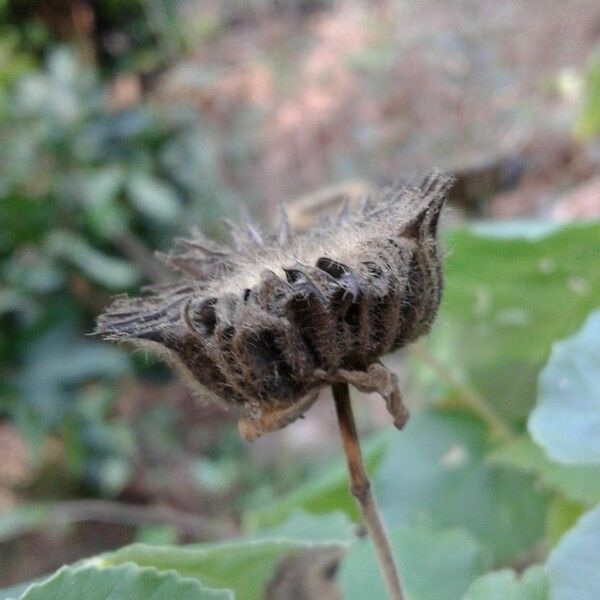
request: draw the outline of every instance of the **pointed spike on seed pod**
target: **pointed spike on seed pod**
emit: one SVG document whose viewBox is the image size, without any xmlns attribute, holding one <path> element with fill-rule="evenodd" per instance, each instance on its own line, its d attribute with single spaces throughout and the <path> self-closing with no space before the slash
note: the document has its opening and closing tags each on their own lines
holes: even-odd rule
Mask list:
<svg viewBox="0 0 600 600">
<path fill-rule="evenodd" d="M 318 298 L 320 302 L 325 302 L 325 298 L 322 292 L 316 284 L 308 276 L 304 270 L 296 268 L 285 269 L 284 270 L 294 296 L 300 295 L 305 297 Z"/>
<path fill-rule="evenodd" d="M 357 277 L 350 268 L 342 263 L 326 257 L 321 257 L 316 262 L 316 266 L 335 280 L 337 290 L 333 292 L 330 298 L 332 308 L 338 312 L 344 313 L 358 297 L 359 291 L 359 283 Z"/>
<path fill-rule="evenodd" d="M 368 196 L 365 196 L 361 204 L 360 209 L 361 214 L 364 216 L 368 215 L 371 211 L 373 207 L 373 202 L 371 197 L 367 195 Z"/>
<path fill-rule="evenodd" d="M 244 236 L 238 227 L 232 222 L 228 219 L 225 218 L 221 220 L 226 228 L 231 238 L 232 243 L 235 250 L 239 253 L 243 253 L 245 249 L 244 239 L 243 241 Z"/>
<path fill-rule="evenodd" d="M 330 215 L 327 215 L 319 217 L 316 228 L 317 231 L 324 231 L 328 230 L 332 227 L 333 223 L 332 219 Z"/>
<path fill-rule="evenodd" d="M 147 329 L 137 333 L 134 337 L 139 340 L 154 342 L 159 344 L 167 348 L 173 346 L 173 336 L 166 336 L 164 329 Z"/>
<path fill-rule="evenodd" d="M 366 269 L 368 276 L 369 282 L 373 285 L 377 285 L 377 287 L 383 290 L 388 286 L 389 278 L 385 271 L 382 269 L 381 265 L 373 261 L 366 261 L 362 263 Z"/>
<path fill-rule="evenodd" d="M 159 260 L 163 263 L 171 267 L 170 262 L 172 255 L 171 253 L 165 252 L 156 251 L 153 255 Z"/>
<path fill-rule="evenodd" d="M 279 247 L 285 247 L 289 242 L 291 235 L 291 231 L 287 212 L 281 200 L 278 204 L 276 223 L 276 242 Z"/>
<path fill-rule="evenodd" d="M 183 327 L 177 323 L 177 319 L 171 319 L 163 317 L 157 320 L 149 321 L 110 322 L 110 319 L 100 319 L 94 334 L 101 335 L 105 340 L 130 342 L 135 345 L 141 342 L 152 342 L 175 351 L 177 351 L 178 343 L 185 331 Z"/>
<path fill-rule="evenodd" d="M 231 268 L 231 262 L 229 258 L 214 257 L 208 258 L 195 256 L 191 253 L 183 254 L 178 254 L 174 253 L 164 254 L 156 254 L 167 265 L 185 275 L 190 276 L 197 281 L 208 280 L 220 266 L 223 270 Z"/>
<path fill-rule="evenodd" d="M 339 226 L 340 225 L 344 224 L 347 220 L 350 213 L 350 204 L 349 200 L 346 196 L 342 202 L 339 210 L 336 216 L 335 220 L 335 224 Z"/>
<path fill-rule="evenodd" d="M 291 291 L 291 287 L 288 282 L 269 269 L 266 269 L 261 272 L 259 283 L 252 289 L 248 298 L 256 302 L 259 306 L 264 307 L 272 303 L 274 298 L 279 298 L 286 295 Z"/>
<path fill-rule="evenodd" d="M 345 274 L 349 272 L 349 267 L 328 257 L 320 257 L 315 263 L 317 267 L 328 274 L 336 279 L 341 278 Z"/>
<path fill-rule="evenodd" d="M 358 282 L 355 278 L 345 280 L 345 285 L 341 286 L 331 295 L 330 299 L 332 308 L 337 312 L 343 315 L 358 298 L 359 287 Z"/>
<path fill-rule="evenodd" d="M 283 278 L 269 269 L 265 269 L 261 273 L 259 285 L 257 287 L 257 293 L 264 294 L 273 293 L 271 292 L 280 291 L 287 292 L 291 290 L 290 284 L 287 278 Z"/>
<path fill-rule="evenodd" d="M 348 270 L 341 278 L 342 283 L 343 281 L 344 286 L 349 294 L 351 294 L 354 298 L 358 296 L 360 286 L 358 277 L 357 277 L 355 272 L 352 269 L 348 268 Z"/>
<path fill-rule="evenodd" d="M 423 205 L 416 214 L 410 220 L 403 228 L 400 234 L 404 237 L 415 239 L 421 237 L 422 227 L 429 209 L 429 205 Z"/>
<path fill-rule="evenodd" d="M 190 247 L 195 247 L 197 246 L 202 247 L 215 248 L 219 245 L 215 241 L 206 237 L 199 228 L 195 227 L 190 230 L 189 236 L 183 237 L 177 237 L 174 241 L 176 246 L 179 245 Z"/>
<path fill-rule="evenodd" d="M 398 176 L 393 181 L 391 185 L 387 189 L 384 194 L 384 199 L 389 205 L 394 204 L 402 200 L 403 194 L 417 186 L 418 180 L 413 176 L 409 177 L 405 176 Z"/>
<path fill-rule="evenodd" d="M 163 297 L 160 303 L 146 301 L 130 300 L 124 298 L 119 300 L 103 315 L 99 318 L 96 333 L 122 339 L 138 339 L 140 333 L 152 329 L 159 330 L 177 320 L 179 313 L 179 308 L 184 298 L 177 298 L 169 302 Z"/>
<path fill-rule="evenodd" d="M 198 300 L 198 299 L 189 300 L 183 310 L 184 319 L 189 328 L 202 335 L 213 335 L 218 320 L 215 307 L 219 298 L 214 297 Z"/>
<path fill-rule="evenodd" d="M 228 256 L 228 252 L 220 248 L 216 247 L 216 245 L 207 241 L 202 241 L 193 239 L 177 238 L 176 243 L 178 249 L 194 253 L 199 252 L 209 259 L 216 257 L 220 258 Z"/>
<path fill-rule="evenodd" d="M 446 174 L 439 171 L 435 170 L 426 177 L 420 186 L 425 196 L 426 195 L 439 195 L 446 196 L 455 181 L 455 177 Z"/>
<path fill-rule="evenodd" d="M 436 235 L 440 217 L 446 200 L 446 194 L 440 194 L 435 196 L 428 208 L 424 225 L 426 226 L 427 234 L 433 237 Z"/>
<path fill-rule="evenodd" d="M 423 235 L 436 236 L 440 216 L 449 191 L 455 180 L 453 177 L 444 174 L 434 170 L 423 182 L 422 188 L 428 199 L 428 208 L 427 213 L 423 227 Z"/>
<path fill-rule="evenodd" d="M 242 224 L 249 239 L 257 246 L 263 246 L 263 240 L 258 230 L 251 221 L 249 213 L 247 208 L 244 205 L 240 210 L 240 217 Z"/>
<path fill-rule="evenodd" d="M 162 284 L 155 284 L 145 285 L 141 287 L 141 291 L 146 294 L 155 296 L 168 295 L 174 298 L 184 295 L 188 295 L 202 290 L 204 286 L 202 286 L 200 282 L 195 281 L 193 286 L 185 281 L 181 284 L 174 283 Z"/>
<path fill-rule="evenodd" d="M 297 282 L 301 280 L 308 280 L 306 273 L 299 267 L 294 267 L 282 268 L 285 274 L 287 281 L 292 284 Z"/>
<path fill-rule="evenodd" d="M 418 187 L 423 195 L 425 197 L 432 193 L 432 192 L 437 185 L 440 175 L 437 171 L 433 171 L 425 176 L 422 180 L 418 185 Z"/>
<path fill-rule="evenodd" d="M 289 287 L 288 283 L 273 271 L 269 269 L 263 269 L 260 274 L 260 280 L 262 285 L 267 283 L 273 286 L 282 286 Z"/>
<path fill-rule="evenodd" d="M 217 322 L 216 324 L 217 328 L 227 329 L 234 324 L 236 312 L 241 302 L 241 298 L 236 293 L 227 293 L 217 299 L 216 303 L 214 304 Z"/>
</svg>

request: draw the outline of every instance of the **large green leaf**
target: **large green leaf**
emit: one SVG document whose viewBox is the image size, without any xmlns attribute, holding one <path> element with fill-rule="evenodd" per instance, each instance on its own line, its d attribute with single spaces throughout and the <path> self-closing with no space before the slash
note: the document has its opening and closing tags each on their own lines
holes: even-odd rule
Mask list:
<svg viewBox="0 0 600 600">
<path fill-rule="evenodd" d="M 550 555 L 547 566 L 552 600 L 598 600 L 600 596 L 600 506 L 582 516 L 575 527 L 562 537 L 560 542 Z"/>
<path fill-rule="evenodd" d="M 439 528 L 463 528 L 470 532 L 491 554 L 496 564 L 530 549 L 544 534 L 544 517 L 548 499 L 546 495 L 535 489 L 531 478 L 488 463 L 485 456 L 490 449 L 484 424 L 467 413 L 447 413 L 436 411 L 421 411 L 413 416 L 402 433 L 396 436 L 377 474 L 376 489 L 384 515 L 391 526 L 426 521 Z"/>
<path fill-rule="evenodd" d="M 580 331 L 574 335 L 554 345 L 551 356 L 540 377 L 538 402 L 528 421 L 529 431 L 536 442 L 540 444 L 551 457 L 558 461 L 566 463 L 580 463 L 600 465 L 600 309 L 590 316 Z"/>
<path fill-rule="evenodd" d="M 245 515 L 244 522 L 247 530 L 252 531 L 273 526 L 284 521 L 297 511 L 304 511 L 314 514 L 324 514 L 336 511 L 343 511 L 354 519 L 358 519 L 358 512 L 355 501 L 351 496 L 348 489 L 349 485 L 347 467 L 344 460 L 340 459 L 325 467 L 298 487 L 294 491 L 270 504 L 250 511 Z M 381 460 L 390 439 L 390 431 L 365 440 L 363 451 L 366 468 L 372 474 Z"/>
<path fill-rule="evenodd" d="M 469 589 L 463 600 L 548 600 L 548 582 L 546 573 L 543 567 L 535 566 L 527 569 L 519 578 L 513 571 L 507 570 L 486 574 L 475 581 Z"/>
<path fill-rule="evenodd" d="M 127 564 L 121 566 L 106 568 L 90 565 L 79 567 L 64 567 L 46 581 L 32 585 L 18 600 L 165 600 L 230 600 L 235 598 L 230 590 L 214 590 L 203 586 L 198 580 L 182 577 L 173 572 L 161 573 L 152 568 L 140 568 L 133 564 Z"/>
<path fill-rule="evenodd" d="M 101 556 L 94 561 L 105 566 L 132 562 L 140 566 L 151 566 L 161 571 L 174 570 L 182 576 L 194 577 L 211 587 L 232 589 L 238 598 L 245 600 L 262 600 L 266 584 L 272 576 L 278 563 L 292 552 L 313 548 L 345 547 L 351 538 L 346 521 L 335 515 L 330 518 L 321 517 L 313 522 L 305 516 L 290 525 L 272 533 L 270 539 L 259 539 L 217 544 L 198 544 L 186 546 L 149 546 L 137 544 Z"/>
<path fill-rule="evenodd" d="M 471 582 L 483 572 L 485 567 L 484 554 L 478 544 L 465 531 L 435 531 L 423 526 L 416 526 L 391 531 L 390 542 L 408 600 L 459 600 L 468 588 Z M 353 547 L 342 561 L 339 573 L 339 580 L 344 600 L 384 599 L 386 595 L 371 542 L 365 539 Z"/>
<path fill-rule="evenodd" d="M 18 584 L 8 588 L 4 588 L 0 590 L 0 600 L 13 600 L 20 597 L 33 583 L 39 582 L 36 580 Z M 48 578 L 44 577 L 39 579 L 42 581 Z"/>
<path fill-rule="evenodd" d="M 512 238 L 505 223 L 500 235 L 494 235 L 494 228 L 454 231 L 446 243 L 449 253 L 445 263 L 446 286 L 440 315 L 430 338 L 431 352 L 455 379 L 470 388 L 504 418 L 519 423 L 524 421 L 534 401 L 538 374 L 548 357 L 552 343 L 577 329 L 590 311 L 596 307 L 600 293 L 600 223 L 596 222 L 540 231 L 533 235 L 530 227 L 524 232 L 516 227 Z M 464 396 L 464 389 L 456 387 L 457 396 Z"/>
<path fill-rule="evenodd" d="M 542 485 L 559 492 L 572 501 L 590 506 L 600 502 L 600 466 L 566 465 L 554 462 L 546 457 L 542 449 L 537 446 L 529 437 L 523 436 L 511 442 L 493 453 L 489 458 L 492 463 L 519 470 L 537 476 Z"/>
</svg>

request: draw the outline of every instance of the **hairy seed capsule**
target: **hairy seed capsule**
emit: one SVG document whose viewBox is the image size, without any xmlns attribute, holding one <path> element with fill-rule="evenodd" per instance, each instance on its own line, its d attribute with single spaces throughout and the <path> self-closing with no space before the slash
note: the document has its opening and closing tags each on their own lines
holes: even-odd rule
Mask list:
<svg viewBox="0 0 600 600">
<path fill-rule="evenodd" d="M 153 288 L 144 298 L 117 298 L 98 322 L 97 332 L 110 339 L 131 342 L 159 353 L 186 373 L 188 379 L 211 392 L 227 406 L 235 406 L 253 419 L 279 411 L 271 429 L 288 423 L 306 409 L 323 383 L 343 378 L 361 389 L 380 391 L 393 413 L 392 374 L 385 375 L 377 362 L 380 356 L 410 342 L 427 332 L 436 314 L 442 291 L 441 257 L 437 239 L 437 224 L 452 180 L 436 172 L 415 187 L 391 187 L 374 203 L 366 202 L 360 210 L 344 215 L 334 224 L 301 234 L 293 234 L 282 209 L 276 233 L 264 238 L 249 221 L 239 230 L 232 226 L 233 248 L 223 248 L 195 233 L 191 240 L 178 240 L 174 251 L 162 259 L 182 274 L 179 283 Z"/>
</svg>

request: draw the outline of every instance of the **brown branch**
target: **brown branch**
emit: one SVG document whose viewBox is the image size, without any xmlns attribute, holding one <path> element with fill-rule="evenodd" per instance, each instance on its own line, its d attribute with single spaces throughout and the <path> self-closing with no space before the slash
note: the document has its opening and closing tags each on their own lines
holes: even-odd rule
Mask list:
<svg viewBox="0 0 600 600">
<path fill-rule="evenodd" d="M 367 530 L 375 548 L 381 573 L 384 580 L 388 595 L 390 600 L 404 600 L 399 577 L 388 540 L 363 462 L 350 400 L 348 383 L 332 383 L 332 389 L 341 436 L 347 461 L 350 479 L 350 491 L 357 501 Z"/>
</svg>

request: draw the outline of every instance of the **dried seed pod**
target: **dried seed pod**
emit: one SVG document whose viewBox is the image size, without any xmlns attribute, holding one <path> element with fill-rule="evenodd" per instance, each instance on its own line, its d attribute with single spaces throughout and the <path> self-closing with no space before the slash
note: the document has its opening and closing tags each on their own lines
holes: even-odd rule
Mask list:
<svg viewBox="0 0 600 600">
<path fill-rule="evenodd" d="M 118 298 L 98 320 L 97 332 L 110 339 L 130 342 L 151 349 L 182 369 L 193 383 L 210 391 L 226 405 L 238 407 L 257 427 L 251 431 L 247 422 L 241 424 L 247 438 L 290 422 L 310 406 L 323 383 L 344 380 L 384 396 L 398 426 L 406 420 L 392 375 L 383 376 L 384 367 L 376 363 L 381 355 L 409 343 L 428 331 L 438 309 L 442 287 L 441 259 L 436 226 L 452 180 L 436 172 L 414 187 L 391 186 L 376 202 L 366 202 L 358 212 L 342 211 L 334 225 L 294 235 L 280 206 L 276 233 L 265 237 L 246 219 L 241 230 L 228 223 L 233 239 L 232 248 L 223 248 L 195 233 L 191 240 L 179 240 L 173 252 L 163 259 L 183 275 L 179 283 L 150 289 L 145 298 Z"/>
</svg>

